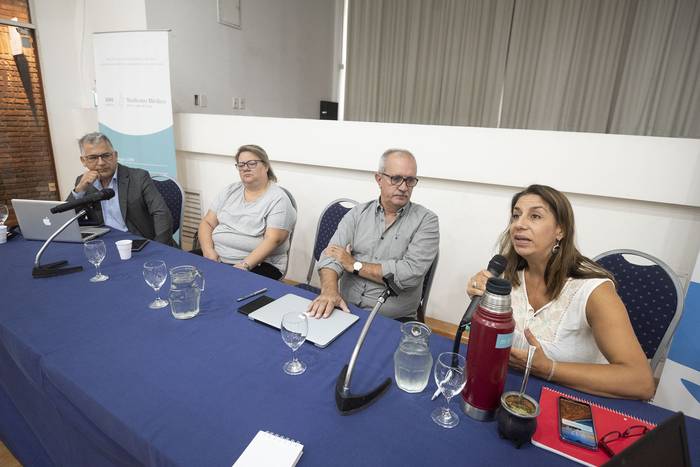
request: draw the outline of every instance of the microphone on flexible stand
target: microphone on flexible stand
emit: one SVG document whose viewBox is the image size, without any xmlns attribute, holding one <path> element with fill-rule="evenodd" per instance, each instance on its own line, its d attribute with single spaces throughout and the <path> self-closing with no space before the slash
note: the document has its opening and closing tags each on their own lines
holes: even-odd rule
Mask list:
<svg viewBox="0 0 700 467">
<path fill-rule="evenodd" d="M 390 273 L 383 277 L 385 288 L 371 312 L 362 330 L 350 359 L 349 364 L 345 365 L 337 378 L 335 392 L 336 404 L 342 415 L 347 415 L 357 411 L 367 406 L 386 391 L 391 383 L 391 378 L 387 378 L 375 389 L 365 394 L 356 395 L 350 394 L 350 384 L 357 357 L 365 339 L 374 318 L 381 307 L 390 296 L 398 296 L 398 288 L 393 279 L 394 275 Z"/>
<path fill-rule="evenodd" d="M 106 188 L 95 193 L 87 194 L 81 198 L 69 201 L 56 206 L 50 209 L 50 212 L 54 214 L 63 212 L 97 202 L 110 199 L 115 196 L 114 189 Z"/>
<path fill-rule="evenodd" d="M 456 333 L 453 348 L 453 353 L 459 353 L 460 344 L 463 333 L 467 326 L 470 322 L 483 296 L 474 296 L 470 303 L 461 320 Z M 497 254 L 488 262 L 487 270 L 495 277 L 500 276 L 504 271 L 507 265 L 507 260 L 504 256 Z"/>
<path fill-rule="evenodd" d="M 51 241 L 67 228 L 70 224 L 86 214 L 86 209 L 81 209 L 78 213 L 56 230 L 45 242 L 39 250 L 35 258 L 34 266 L 32 270 L 32 276 L 35 278 L 44 278 L 67 274 L 75 272 L 82 271 L 82 266 L 64 267 L 68 262 L 64 260 L 55 262 L 49 264 L 41 265 L 41 257 Z M 73 200 L 56 206 L 50 209 L 50 212 L 54 214 L 85 206 L 89 204 L 109 199 L 115 196 L 114 190 L 107 188 L 95 193 L 89 194 L 78 200 Z"/>
</svg>

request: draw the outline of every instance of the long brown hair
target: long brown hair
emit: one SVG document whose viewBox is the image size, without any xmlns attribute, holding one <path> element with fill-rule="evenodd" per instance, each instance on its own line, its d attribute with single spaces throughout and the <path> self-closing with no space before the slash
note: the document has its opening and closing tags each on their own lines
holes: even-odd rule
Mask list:
<svg viewBox="0 0 700 467">
<path fill-rule="evenodd" d="M 567 197 L 559 191 L 546 185 L 531 185 L 524 190 L 515 194 L 511 202 L 511 215 L 518 201 L 522 196 L 530 194 L 539 196 L 548 206 L 555 218 L 557 225 L 561 228 L 563 236 L 559 244 L 559 251 L 551 254 L 546 265 L 544 276 L 547 293 L 551 299 L 556 299 L 561 292 L 568 278 L 607 278 L 615 281 L 611 274 L 596 263 L 580 253 L 575 246 L 575 228 L 573 209 Z M 515 286 L 520 286 L 518 271 L 524 269 L 527 265 L 527 261 L 517 253 L 513 247 L 510 235 L 510 221 L 508 226 L 501 236 L 500 241 L 500 251 L 509 261 L 503 276 Z"/>
<path fill-rule="evenodd" d="M 238 164 L 240 154 L 243 152 L 250 152 L 256 154 L 260 159 L 262 163 L 266 166 L 267 170 L 267 176 L 269 181 L 277 182 L 277 178 L 273 171 L 271 165 L 270 160 L 266 152 L 262 147 L 255 145 L 250 144 L 241 146 L 237 151 L 235 155 L 235 160 Z"/>
</svg>

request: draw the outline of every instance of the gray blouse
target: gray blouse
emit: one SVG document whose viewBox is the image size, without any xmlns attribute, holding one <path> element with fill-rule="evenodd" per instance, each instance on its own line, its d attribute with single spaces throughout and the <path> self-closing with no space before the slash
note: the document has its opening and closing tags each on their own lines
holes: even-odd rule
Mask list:
<svg viewBox="0 0 700 467">
<path fill-rule="evenodd" d="M 211 211 L 216 214 L 219 223 L 214 230 L 212 236 L 214 247 L 222 262 L 230 264 L 234 264 L 243 261 L 261 242 L 267 227 L 286 230 L 291 233 L 296 221 L 296 212 L 285 192 L 276 183 L 271 183 L 265 193 L 253 202 L 244 201 L 244 186 L 240 181 L 230 185 L 220 192 L 210 207 Z M 274 266 L 284 274 L 287 268 L 289 244 L 289 238 L 273 251 L 264 261 Z"/>
</svg>

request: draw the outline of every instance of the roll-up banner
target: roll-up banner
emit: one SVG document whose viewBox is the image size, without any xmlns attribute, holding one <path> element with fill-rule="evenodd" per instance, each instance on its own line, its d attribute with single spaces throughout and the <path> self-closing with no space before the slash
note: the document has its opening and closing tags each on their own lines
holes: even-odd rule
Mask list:
<svg viewBox="0 0 700 467">
<path fill-rule="evenodd" d="M 122 32 L 103 32 L 94 34 L 94 48 L 97 103 L 99 130 L 110 138 L 119 155 L 119 162 L 131 167 L 142 168 L 149 171 L 151 175 L 165 175 L 176 178 L 176 166 L 170 81 L 168 43 L 168 31 L 126 31 Z"/>
<path fill-rule="evenodd" d="M 674 411 L 682 411 L 687 415 L 700 419 L 700 339 L 698 339 L 698 330 L 700 330 L 700 255 L 699 253 L 685 299 L 683 313 L 672 341 L 668 355 L 653 403 Z"/>
</svg>

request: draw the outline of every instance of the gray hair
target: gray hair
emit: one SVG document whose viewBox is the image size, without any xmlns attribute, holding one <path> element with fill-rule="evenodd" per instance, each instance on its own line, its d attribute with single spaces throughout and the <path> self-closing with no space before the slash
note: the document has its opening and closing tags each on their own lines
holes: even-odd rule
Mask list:
<svg viewBox="0 0 700 467">
<path fill-rule="evenodd" d="M 402 154 L 411 158 L 415 161 L 415 157 L 410 151 L 406 149 L 396 148 L 390 148 L 385 151 L 380 158 L 378 168 L 378 172 L 384 172 L 385 168 L 386 161 L 390 155 L 394 153 L 398 153 Z"/>
<path fill-rule="evenodd" d="M 82 155 L 84 151 L 84 147 L 86 144 L 95 145 L 99 144 L 103 142 L 106 143 L 110 150 L 114 151 L 113 146 L 109 138 L 104 134 L 100 132 L 92 132 L 87 134 L 80 138 L 78 142 L 81 155 Z"/>
</svg>

